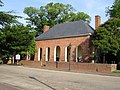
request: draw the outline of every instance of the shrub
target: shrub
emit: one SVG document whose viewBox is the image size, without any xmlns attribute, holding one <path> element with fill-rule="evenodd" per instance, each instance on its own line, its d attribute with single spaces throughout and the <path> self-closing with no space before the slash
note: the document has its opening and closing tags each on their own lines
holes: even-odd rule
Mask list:
<svg viewBox="0 0 120 90">
<path fill-rule="evenodd" d="M 3 64 L 3 62 L 0 58 L 0 64 Z"/>
<path fill-rule="evenodd" d="M 120 61 L 117 65 L 117 70 L 120 70 Z"/>
</svg>

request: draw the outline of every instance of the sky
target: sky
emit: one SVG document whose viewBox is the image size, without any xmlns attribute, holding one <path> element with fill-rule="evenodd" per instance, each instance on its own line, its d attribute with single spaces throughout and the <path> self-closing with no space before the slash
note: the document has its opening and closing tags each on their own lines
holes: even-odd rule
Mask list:
<svg viewBox="0 0 120 90">
<path fill-rule="evenodd" d="M 76 11 L 79 12 L 84 12 L 88 14 L 89 16 L 90 14 L 91 20 L 90 26 L 91 25 L 94 29 L 95 23 L 95 15 L 97 15 L 101 16 L 101 23 L 103 23 L 109 19 L 109 17 L 106 17 L 106 12 L 105 14 L 106 8 L 106 7 L 111 6 L 112 6 L 115 0 L 1 0 L 3 1 L 5 5 L 2 7 L 0 7 L 0 11 L 9 11 L 13 10 L 17 13 L 14 14 L 19 15 L 23 17 L 27 17 L 28 16 L 24 14 L 23 11 L 25 7 L 30 7 L 28 6 L 36 7 L 38 10 L 40 6 L 44 6 L 49 3 L 52 2 L 56 3 L 57 2 L 62 3 L 66 5 L 67 4 L 71 4 Z M 19 21 L 25 24 L 26 21 L 23 19 L 22 19 Z"/>
</svg>

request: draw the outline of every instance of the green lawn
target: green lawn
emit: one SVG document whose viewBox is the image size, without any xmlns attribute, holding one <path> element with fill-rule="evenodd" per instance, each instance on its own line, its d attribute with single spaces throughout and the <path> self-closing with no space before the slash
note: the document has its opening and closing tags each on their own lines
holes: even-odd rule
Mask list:
<svg viewBox="0 0 120 90">
<path fill-rule="evenodd" d="M 120 70 L 116 70 L 114 71 L 112 72 L 114 73 L 120 73 Z"/>
</svg>

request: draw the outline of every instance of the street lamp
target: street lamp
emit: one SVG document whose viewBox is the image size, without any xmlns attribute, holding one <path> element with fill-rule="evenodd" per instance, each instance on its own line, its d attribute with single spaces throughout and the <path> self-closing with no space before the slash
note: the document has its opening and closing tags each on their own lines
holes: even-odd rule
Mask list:
<svg viewBox="0 0 120 90">
<path fill-rule="evenodd" d="M 95 58 L 95 52 L 93 50 L 92 55 L 92 62 L 93 64 L 95 60 L 94 56 Z"/>
</svg>

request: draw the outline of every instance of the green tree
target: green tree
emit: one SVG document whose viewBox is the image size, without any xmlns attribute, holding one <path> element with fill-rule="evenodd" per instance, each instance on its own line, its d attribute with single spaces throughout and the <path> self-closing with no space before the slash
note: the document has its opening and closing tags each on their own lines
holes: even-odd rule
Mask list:
<svg viewBox="0 0 120 90">
<path fill-rule="evenodd" d="M 0 25 L 1 27 L 6 25 L 7 24 L 11 25 L 12 24 L 18 24 L 19 22 L 15 19 L 19 18 L 23 18 L 21 16 L 11 15 L 10 13 L 14 12 L 13 11 L 3 12 L 5 11 L 0 11 Z M 3 6 L 3 2 L 0 0 L 0 6 L 2 7 Z"/>
<path fill-rule="evenodd" d="M 2 0 L 0 0 L 0 7 L 4 6 L 3 5 L 3 4 Z"/>
<path fill-rule="evenodd" d="M 3 26 L 7 25 L 7 24 L 11 25 L 12 24 L 19 24 L 21 22 L 19 22 L 15 19 L 20 18 L 22 18 L 20 16 L 12 15 L 8 13 L 1 11 L 0 12 L 0 25 Z"/>
<path fill-rule="evenodd" d="M 12 55 L 16 53 L 18 53 L 22 54 L 22 55 L 27 53 L 27 51 L 28 51 L 30 55 L 34 55 L 35 51 L 35 41 L 34 36 L 35 38 L 35 32 L 36 34 L 35 30 L 32 29 L 30 25 L 26 26 L 22 26 L 24 25 L 20 23 L 17 21 L 17 18 L 21 18 L 21 16 L 11 15 L 12 11 L 4 12 L 5 11 L 0 11 L 0 42 L 1 40 L 0 45 L 0 55 L 4 56 L 8 56 Z M 2 4 L 4 3 L 0 0 L 0 6 L 4 5 Z"/>
<path fill-rule="evenodd" d="M 83 12 L 76 12 L 74 8 L 69 4 L 65 5 L 61 3 L 49 3 L 45 6 L 41 6 L 40 9 L 37 9 L 33 7 L 27 7 L 24 9 L 24 13 L 28 15 L 28 18 L 25 19 L 28 20 L 29 23 L 36 26 L 36 30 L 40 33 L 44 32 L 42 30 L 44 25 L 50 25 L 48 26 L 53 27 L 54 25 L 66 22 L 72 21 L 83 20 L 88 23 L 90 22 L 90 16 L 87 14 Z"/>
<path fill-rule="evenodd" d="M 111 7 L 108 7 L 107 14 L 108 15 L 111 17 L 118 18 L 120 18 L 120 0 L 115 0 L 115 1 Z"/>
<path fill-rule="evenodd" d="M 93 43 L 95 47 L 95 48 L 99 49 L 104 56 L 110 53 L 111 54 L 115 56 L 117 56 L 120 51 L 120 28 L 119 30 L 120 26 L 120 19 L 112 18 L 114 19 L 110 19 L 102 25 L 97 29 L 93 38 Z"/>
<path fill-rule="evenodd" d="M 27 54 L 25 53 L 29 50 L 30 52 L 32 48 L 33 49 L 34 48 L 33 44 L 35 32 L 31 32 L 30 30 L 32 29 L 29 27 L 25 26 L 18 24 L 20 25 L 16 24 L 18 25 L 6 25 L 4 28 L 3 26 L 0 32 L 0 42 L 1 40 L 0 45 L 0 51 L 3 56 L 8 56 L 19 53 L 22 54 Z M 33 51 L 32 49 L 32 54 L 34 54 Z"/>
</svg>

